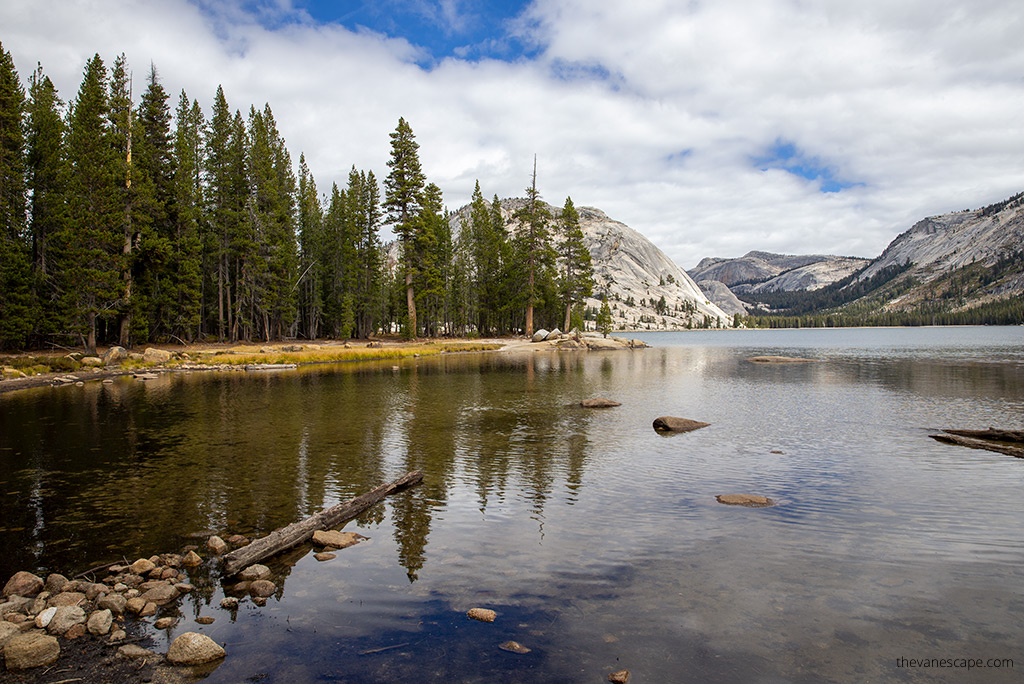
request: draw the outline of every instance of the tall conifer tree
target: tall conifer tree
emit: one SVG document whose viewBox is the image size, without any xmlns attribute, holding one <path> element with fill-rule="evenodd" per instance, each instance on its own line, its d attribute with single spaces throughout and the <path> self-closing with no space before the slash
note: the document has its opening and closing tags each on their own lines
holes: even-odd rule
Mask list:
<svg viewBox="0 0 1024 684">
<path fill-rule="evenodd" d="M 567 197 L 558 223 L 561 235 L 560 249 L 561 267 L 560 289 L 565 305 L 565 313 L 563 330 L 567 331 L 571 329 L 571 318 L 573 307 L 582 303 L 593 291 L 593 274 L 591 254 L 584 244 L 584 238 L 579 219 L 579 215 L 573 204 L 571 197 Z"/>
<path fill-rule="evenodd" d="M 396 129 L 391 135 L 391 157 L 388 163 L 390 171 L 384 182 L 385 190 L 385 207 L 388 213 L 388 220 L 394 225 L 394 231 L 401 241 L 408 320 L 407 336 L 416 337 L 417 333 L 416 305 L 413 281 L 415 268 L 414 243 L 423 204 L 423 193 L 425 177 L 421 169 L 418 153 L 419 146 L 408 123 L 401 116 Z"/>
<path fill-rule="evenodd" d="M 202 132 L 205 119 L 197 100 L 190 105 L 186 93 L 182 90 L 176 112 L 176 126 L 173 146 L 175 163 L 173 181 L 173 243 L 170 261 L 173 278 L 172 292 L 168 298 L 173 309 L 166 323 L 171 332 L 190 342 L 199 333 L 202 301 L 201 242 L 203 216 L 202 175 Z"/>
</svg>

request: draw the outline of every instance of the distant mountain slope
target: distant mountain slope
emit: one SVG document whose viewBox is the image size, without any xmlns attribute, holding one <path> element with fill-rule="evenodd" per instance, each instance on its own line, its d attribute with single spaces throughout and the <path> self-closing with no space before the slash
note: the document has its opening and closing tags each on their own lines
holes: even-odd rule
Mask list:
<svg viewBox="0 0 1024 684">
<path fill-rule="evenodd" d="M 837 281 L 865 267 L 870 261 L 866 259 L 825 255 L 787 255 L 758 251 L 752 251 L 739 258 L 727 259 L 713 257 L 704 259 L 688 274 L 697 281 L 716 280 L 732 288 L 734 292 L 766 292 L 800 290 L 815 290 Z"/>
<path fill-rule="evenodd" d="M 595 294 L 608 291 L 615 325 L 619 329 L 687 328 L 708 325 L 715 327 L 731 326 L 731 316 L 713 303 L 687 274 L 648 239 L 622 222 L 612 219 L 599 209 L 584 206 L 577 207 L 585 243 L 592 256 L 596 287 Z M 507 229 L 514 233 L 520 228 L 513 214 L 527 203 L 522 197 L 499 200 Z M 470 207 L 466 206 L 454 213 L 449 219 L 455 231 L 470 217 Z M 561 207 L 544 205 L 554 218 L 561 216 Z M 591 297 L 586 306 L 600 307 L 600 300 Z"/>
</svg>

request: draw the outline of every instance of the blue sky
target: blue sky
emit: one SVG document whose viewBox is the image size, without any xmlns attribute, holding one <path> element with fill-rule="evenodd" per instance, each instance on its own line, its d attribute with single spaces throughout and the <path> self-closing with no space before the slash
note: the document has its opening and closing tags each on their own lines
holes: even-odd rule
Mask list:
<svg viewBox="0 0 1024 684">
<path fill-rule="evenodd" d="M 782 0 L 630 0 L 536 0 L 513 2 L 454 0 L 382 0 L 375 2 L 292 0 L 4 0 L 0 5 L 0 39 L 25 79 L 39 61 L 66 101 L 74 98 L 86 60 L 98 51 L 108 64 L 124 51 L 142 92 L 142 77 L 152 60 L 174 101 L 183 90 L 208 110 L 220 84 L 232 109 L 269 104 L 296 162 L 303 152 L 321 192 L 346 179 L 351 166 L 386 176 L 390 133 L 403 116 L 415 131 L 426 176 L 440 187 L 451 210 L 467 202 L 477 180 L 486 196 L 519 196 L 529 182 L 534 154 L 538 160 L 538 187 L 546 201 L 597 207 L 647 236 L 685 269 L 707 256 L 739 256 L 750 250 L 876 256 L 896 235 L 924 216 L 988 204 L 1024 190 L 1024 46 L 1024 3 L 1014 0 L 822 0 L 808 4 Z"/>
</svg>

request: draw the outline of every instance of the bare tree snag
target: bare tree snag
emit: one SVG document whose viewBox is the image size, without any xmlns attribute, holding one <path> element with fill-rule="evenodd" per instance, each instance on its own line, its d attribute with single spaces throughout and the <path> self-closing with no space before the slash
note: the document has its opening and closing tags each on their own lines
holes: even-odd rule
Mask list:
<svg viewBox="0 0 1024 684">
<path fill-rule="evenodd" d="M 380 486 L 359 496 L 326 509 L 302 521 L 290 524 L 252 542 L 224 556 L 224 576 L 233 576 L 246 567 L 310 539 L 316 530 L 329 529 L 354 518 L 390 494 L 419 483 L 423 477 L 422 471 L 412 471 L 394 481 Z"/>
</svg>

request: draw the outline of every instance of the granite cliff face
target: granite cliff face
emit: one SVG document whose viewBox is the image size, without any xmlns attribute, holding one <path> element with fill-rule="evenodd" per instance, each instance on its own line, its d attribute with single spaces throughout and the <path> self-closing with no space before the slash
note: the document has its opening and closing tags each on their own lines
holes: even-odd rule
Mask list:
<svg viewBox="0 0 1024 684">
<path fill-rule="evenodd" d="M 607 291 L 615 328 L 632 330 L 688 328 L 708 324 L 712 327 L 731 327 L 732 317 L 712 302 L 687 273 L 644 236 L 623 223 L 612 219 L 598 208 L 577 207 L 585 243 L 593 260 L 595 294 Z M 500 200 L 507 230 L 514 234 L 519 228 L 514 215 L 527 201 L 520 197 Z M 471 214 L 467 205 L 449 218 L 455 232 Z M 561 215 L 561 208 L 545 204 L 554 219 Z M 600 299 L 589 298 L 586 306 L 600 307 Z M 659 306 L 663 296 L 664 308 Z"/>
<path fill-rule="evenodd" d="M 731 259 L 712 257 L 703 259 L 689 274 L 697 281 L 712 280 L 724 283 L 736 292 L 770 292 L 800 290 L 815 290 L 837 281 L 865 267 L 871 260 L 861 258 L 824 255 L 786 255 L 752 250 L 742 257 Z"/>
</svg>

